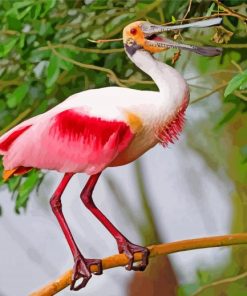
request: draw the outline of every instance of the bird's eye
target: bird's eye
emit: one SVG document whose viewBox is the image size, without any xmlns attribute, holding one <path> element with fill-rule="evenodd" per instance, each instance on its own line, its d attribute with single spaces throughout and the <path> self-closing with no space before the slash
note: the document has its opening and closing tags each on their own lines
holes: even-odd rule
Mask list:
<svg viewBox="0 0 247 296">
<path fill-rule="evenodd" d="M 137 29 L 136 28 L 132 28 L 130 31 L 130 32 L 132 35 L 136 35 L 137 31 Z"/>
</svg>

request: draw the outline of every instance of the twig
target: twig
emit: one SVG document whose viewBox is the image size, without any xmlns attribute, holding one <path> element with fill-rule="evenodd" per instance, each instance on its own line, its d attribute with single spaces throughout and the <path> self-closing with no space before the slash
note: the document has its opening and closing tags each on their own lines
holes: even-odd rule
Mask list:
<svg viewBox="0 0 247 296">
<path fill-rule="evenodd" d="M 247 16 L 243 15 L 239 13 L 238 13 L 230 8 L 224 5 L 224 4 L 217 0 L 213 0 L 215 3 L 225 11 L 229 14 L 228 15 L 236 17 L 239 19 L 243 20 L 246 24 L 247 22 Z"/>
<path fill-rule="evenodd" d="M 30 114 L 32 110 L 31 108 L 27 108 L 27 109 L 23 111 L 23 112 L 19 114 L 19 116 L 14 119 L 11 123 L 1 130 L 0 131 L 0 135 L 4 134 L 7 131 L 22 121 L 26 116 Z"/>
<path fill-rule="evenodd" d="M 127 84 L 131 85 L 132 84 L 144 84 L 151 85 L 155 85 L 154 81 L 150 80 L 141 80 L 133 78 L 129 78 L 131 79 L 120 79 L 121 82 Z"/>
<path fill-rule="evenodd" d="M 195 84 L 190 84 L 189 82 L 188 86 L 189 84 L 189 87 L 193 88 L 197 88 L 207 90 L 213 90 L 209 87 Z"/>
<path fill-rule="evenodd" d="M 238 97 L 247 102 L 247 96 L 243 95 L 241 91 L 235 91 L 234 94 Z"/>
<path fill-rule="evenodd" d="M 89 69 L 103 72 L 108 73 L 108 74 L 113 81 L 118 85 L 122 87 L 126 87 L 125 85 L 121 83 L 115 73 L 111 70 L 107 68 L 102 67 L 93 65 L 91 64 L 87 64 L 81 63 L 77 61 L 63 55 L 56 51 L 55 49 L 49 41 L 48 43 L 48 47 L 52 50 L 53 54 L 59 57 L 64 60 L 74 64 L 80 67 Z"/>
<path fill-rule="evenodd" d="M 192 20 L 193 21 L 201 20 L 205 20 L 213 18 L 216 18 L 222 16 L 227 16 L 230 14 L 226 13 L 216 13 L 218 14 L 213 14 L 209 16 L 192 17 L 191 17 L 187 19 L 177 19 L 175 23 L 175 24 L 179 23 L 180 25 L 180 23 L 189 22 Z M 170 21 L 171 22 L 167 22 L 162 25 L 170 25 L 170 24 L 174 25 L 174 22 Z"/>
<path fill-rule="evenodd" d="M 114 38 L 112 39 L 103 39 L 95 40 L 89 39 L 87 40 L 93 43 L 103 43 L 114 42 L 118 41 L 116 42 L 121 41 L 124 39 L 122 38 Z"/>
<path fill-rule="evenodd" d="M 192 0 L 189 0 L 189 3 L 188 8 L 183 18 L 183 20 L 186 19 L 187 16 L 190 11 L 192 3 Z"/>
<path fill-rule="evenodd" d="M 196 103 L 209 96 L 213 94 L 226 86 L 228 86 L 226 85 L 230 82 L 226 82 L 216 87 L 209 92 L 204 94 L 201 96 L 190 102 L 190 105 Z"/>
<path fill-rule="evenodd" d="M 202 77 L 209 76 L 217 75 L 223 73 L 235 74 L 239 73 L 238 71 L 230 70 L 217 70 L 219 71 L 210 72 L 203 74 L 198 75 L 187 78 L 186 77 L 186 81 L 188 81 L 198 79 Z"/>
<path fill-rule="evenodd" d="M 157 245 L 155 245 L 148 247 L 150 251 L 150 256 L 152 257 L 161 255 L 165 255 L 177 252 L 185 251 L 189 250 L 205 248 L 218 247 L 234 245 L 243 244 L 247 244 L 247 234 L 239 233 L 240 234 L 235 234 L 202 238 L 192 239 Z M 30 296 L 50 296 L 54 295 L 65 288 L 71 284 L 72 269 L 66 272 L 57 279 L 39 290 L 30 294 Z M 103 270 L 121 266 L 125 266 L 128 262 L 128 258 L 123 254 L 118 254 L 102 259 Z M 141 253 L 136 253 L 134 257 L 136 261 L 141 261 Z M 97 266 L 91 266 L 91 272 L 97 272 Z"/>
<path fill-rule="evenodd" d="M 24 81 L 22 81 L 18 79 L 15 79 L 11 80 L 0 80 L 0 89 L 4 89 L 6 87 L 14 85 L 19 85 Z"/>
<path fill-rule="evenodd" d="M 145 17 L 147 14 L 155 9 L 160 6 L 162 1 L 160 0 L 156 0 L 151 4 L 149 4 L 146 8 L 139 11 L 138 12 L 132 20 L 134 22 L 135 20 L 139 20 Z M 121 32 L 123 27 L 129 23 L 130 23 L 130 20 L 126 20 L 122 25 L 123 26 L 116 26 L 116 29 L 115 29 L 108 33 L 103 36 L 103 39 L 107 39 Z"/>
<path fill-rule="evenodd" d="M 0 30 L 0 35 L 19 35 L 21 34 L 17 31 L 11 30 Z"/>
<path fill-rule="evenodd" d="M 225 284 L 228 284 L 244 278 L 247 277 L 247 271 L 236 276 L 230 277 L 225 279 L 219 280 L 203 286 L 204 287 L 201 287 L 192 294 L 191 296 L 198 296 L 200 293 L 209 288 L 214 287 Z"/>
<path fill-rule="evenodd" d="M 51 46 L 56 49 L 57 48 L 62 48 L 69 49 L 81 52 L 90 53 L 106 54 L 120 52 L 124 52 L 124 48 L 108 49 L 100 49 L 94 48 L 96 49 L 90 48 L 83 48 L 70 44 L 52 44 L 49 46 L 40 47 L 38 50 L 40 51 L 47 50 L 51 49 Z"/>
<path fill-rule="evenodd" d="M 233 60 L 231 60 L 231 62 L 236 68 L 240 73 L 243 72 L 243 71 L 240 65 Z"/>
</svg>

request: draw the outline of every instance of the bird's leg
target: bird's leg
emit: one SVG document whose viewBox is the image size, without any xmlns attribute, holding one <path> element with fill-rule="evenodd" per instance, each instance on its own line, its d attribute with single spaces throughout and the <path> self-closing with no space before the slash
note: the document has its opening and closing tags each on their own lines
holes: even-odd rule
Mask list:
<svg viewBox="0 0 247 296">
<path fill-rule="evenodd" d="M 102 274 L 102 265 L 101 260 L 95 259 L 88 259 L 84 258 L 75 242 L 67 223 L 64 217 L 62 210 L 61 196 L 65 189 L 68 183 L 73 175 L 72 173 L 66 173 L 63 178 L 61 182 L 53 195 L 50 201 L 51 207 L 61 227 L 67 241 L 71 250 L 72 254 L 74 258 L 74 265 L 71 285 L 70 288 L 72 290 L 78 290 L 86 286 L 87 283 L 91 277 L 91 273 L 90 268 L 91 265 L 97 265 L 99 271 L 95 274 Z M 80 278 L 82 278 L 82 282 L 77 286 L 75 286 L 76 281 Z"/>
<path fill-rule="evenodd" d="M 149 251 L 147 248 L 136 245 L 132 243 L 112 224 L 106 217 L 96 206 L 92 198 L 92 194 L 95 186 L 101 173 L 97 173 L 99 174 L 92 175 L 89 179 L 81 193 L 81 199 L 84 204 L 93 214 L 107 229 L 113 236 L 116 240 L 118 247 L 120 253 L 124 253 L 129 259 L 128 265 L 126 267 L 127 270 L 133 270 L 144 271 L 148 263 Z M 134 254 L 141 251 L 142 255 L 142 261 L 138 266 L 134 265 Z"/>
</svg>

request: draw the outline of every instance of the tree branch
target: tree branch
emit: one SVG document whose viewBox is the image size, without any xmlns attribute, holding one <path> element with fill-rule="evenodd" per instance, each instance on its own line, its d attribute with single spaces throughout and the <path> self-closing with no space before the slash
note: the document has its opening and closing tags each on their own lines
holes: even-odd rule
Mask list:
<svg viewBox="0 0 247 296">
<path fill-rule="evenodd" d="M 243 15 L 239 13 L 238 13 L 225 5 L 218 0 L 213 0 L 217 5 L 225 11 L 231 16 L 233 16 L 245 22 L 246 24 L 247 22 L 247 16 Z"/>
<path fill-rule="evenodd" d="M 50 44 L 50 46 L 45 46 L 38 48 L 39 51 L 48 50 L 52 49 L 51 48 L 51 47 L 55 49 L 59 48 L 66 49 L 70 49 L 76 51 L 88 53 L 108 54 L 113 53 L 124 52 L 124 48 L 107 49 L 89 48 L 83 48 L 76 46 L 72 44 Z"/>
<path fill-rule="evenodd" d="M 24 119 L 32 112 L 32 108 L 28 107 L 30 108 L 28 108 L 21 113 L 8 125 L 1 130 L 0 131 L 0 136 L 18 124 Z"/>
<path fill-rule="evenodd" d="M 56 51 L 52 44 L 48 41 L 48 48 L 50 48 L 53 53 L 53 54 L 66 61 L 76 65 L 83 68 L 99 71 L 107 73 L 112 80 L 118 85 L 122 87 L 126 87 L 125 85 L 121 83 L 115 73 L 110 69 L 98 66 L 94 66 L 96 65 L 82 63 L 65 56 Z"/>
<path fill-rule="evenodd" d="M 205 285 L 201 287 L 192 294 L 191 296 L 197 296 L 203 292 L 205 290 L 209 288 L 214 287 L 221 285 L 228 284 L 239 280 L 247 277 L 247 271 L 236 276 L 230 277 L 213 282 L 209 284 Z"/>
<path fill-rule="evenodd" d="M 190 102 L 190 105 L 198 102 L 211 95 L 225 87 L 226 87 L 229 82 L 224 82 L 226 83 L 223 83 L 219 85 L 213 89 L 209 92 L 202 95 L 194 100 Z"/>
<path fill-rule="evenodd" d="M 196 249 L 227 246 L 242 244 L 247 244 L 247 234 L 239 233 L 240 234 L 235 234 L 219 236 L 200 238 L 185 240 L 163 244 L 150 246 L 148 247 L 150 251 L 150 257 L 169 254 L 183 251 Z M 72 269 L 66 272 L 54 281 L 48 284 L 39 290 L 30 294 L 29 296 L 49 296 L 54 295 L 65 288 L 71 284 Z M 123 254 L 118 254 L 102 259 L 102 264 L 104 270 L 116 267 L 123 266 L 127 265 L 129 259 Z M 141 253 L 136 253 L 134 257 L 136 262 L 141 260 Z M 91 266 L 91 272 L 97 272 L 97 266 Z"/>
</svg>

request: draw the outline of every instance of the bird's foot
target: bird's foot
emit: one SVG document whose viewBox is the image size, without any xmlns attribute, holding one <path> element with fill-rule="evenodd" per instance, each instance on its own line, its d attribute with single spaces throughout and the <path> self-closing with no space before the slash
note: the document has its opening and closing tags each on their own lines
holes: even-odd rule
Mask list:
<svg viewBox="0 0 247 296">
<path fill-rule="evenodd" d="M 146 248 L 141 246 L 136 245 L 128 241 L 120 241 L 122 242 L 118 242 L 118 245 L 119 253 L 124 253 L 129 259 L 128 265 L 124 268 L 126 268 L 126 270 L 143 271 L 144 271 L 148 264 L 148 260 L 150 252 L 149 249 Z M 142 253 L 142 259 L 140 264 L 135 265 L 134 262 L 134 254 L 137 253 Z"/>
<path fill-rule="evenodd" d="M 80 254 L 74 258 L 74 263 L 72 279 L 70 287 L 70 290 L 77 291 L 86 286 L 88 282 L 92 276 L 92 271 L 91 273 L 90 268 L 92 265 L 96 265 L 98 270 L 98 271 L 93 274 L 98 275 L 102 274 L 103 270 L 102 265 L 102 261 L 99 259 L 87 259 L 85 258 Z M 80 279 L 81 278 L 82 278 L 82 282 L 78 285 L 76 287 L 76 281 Z"/>
</svg>

